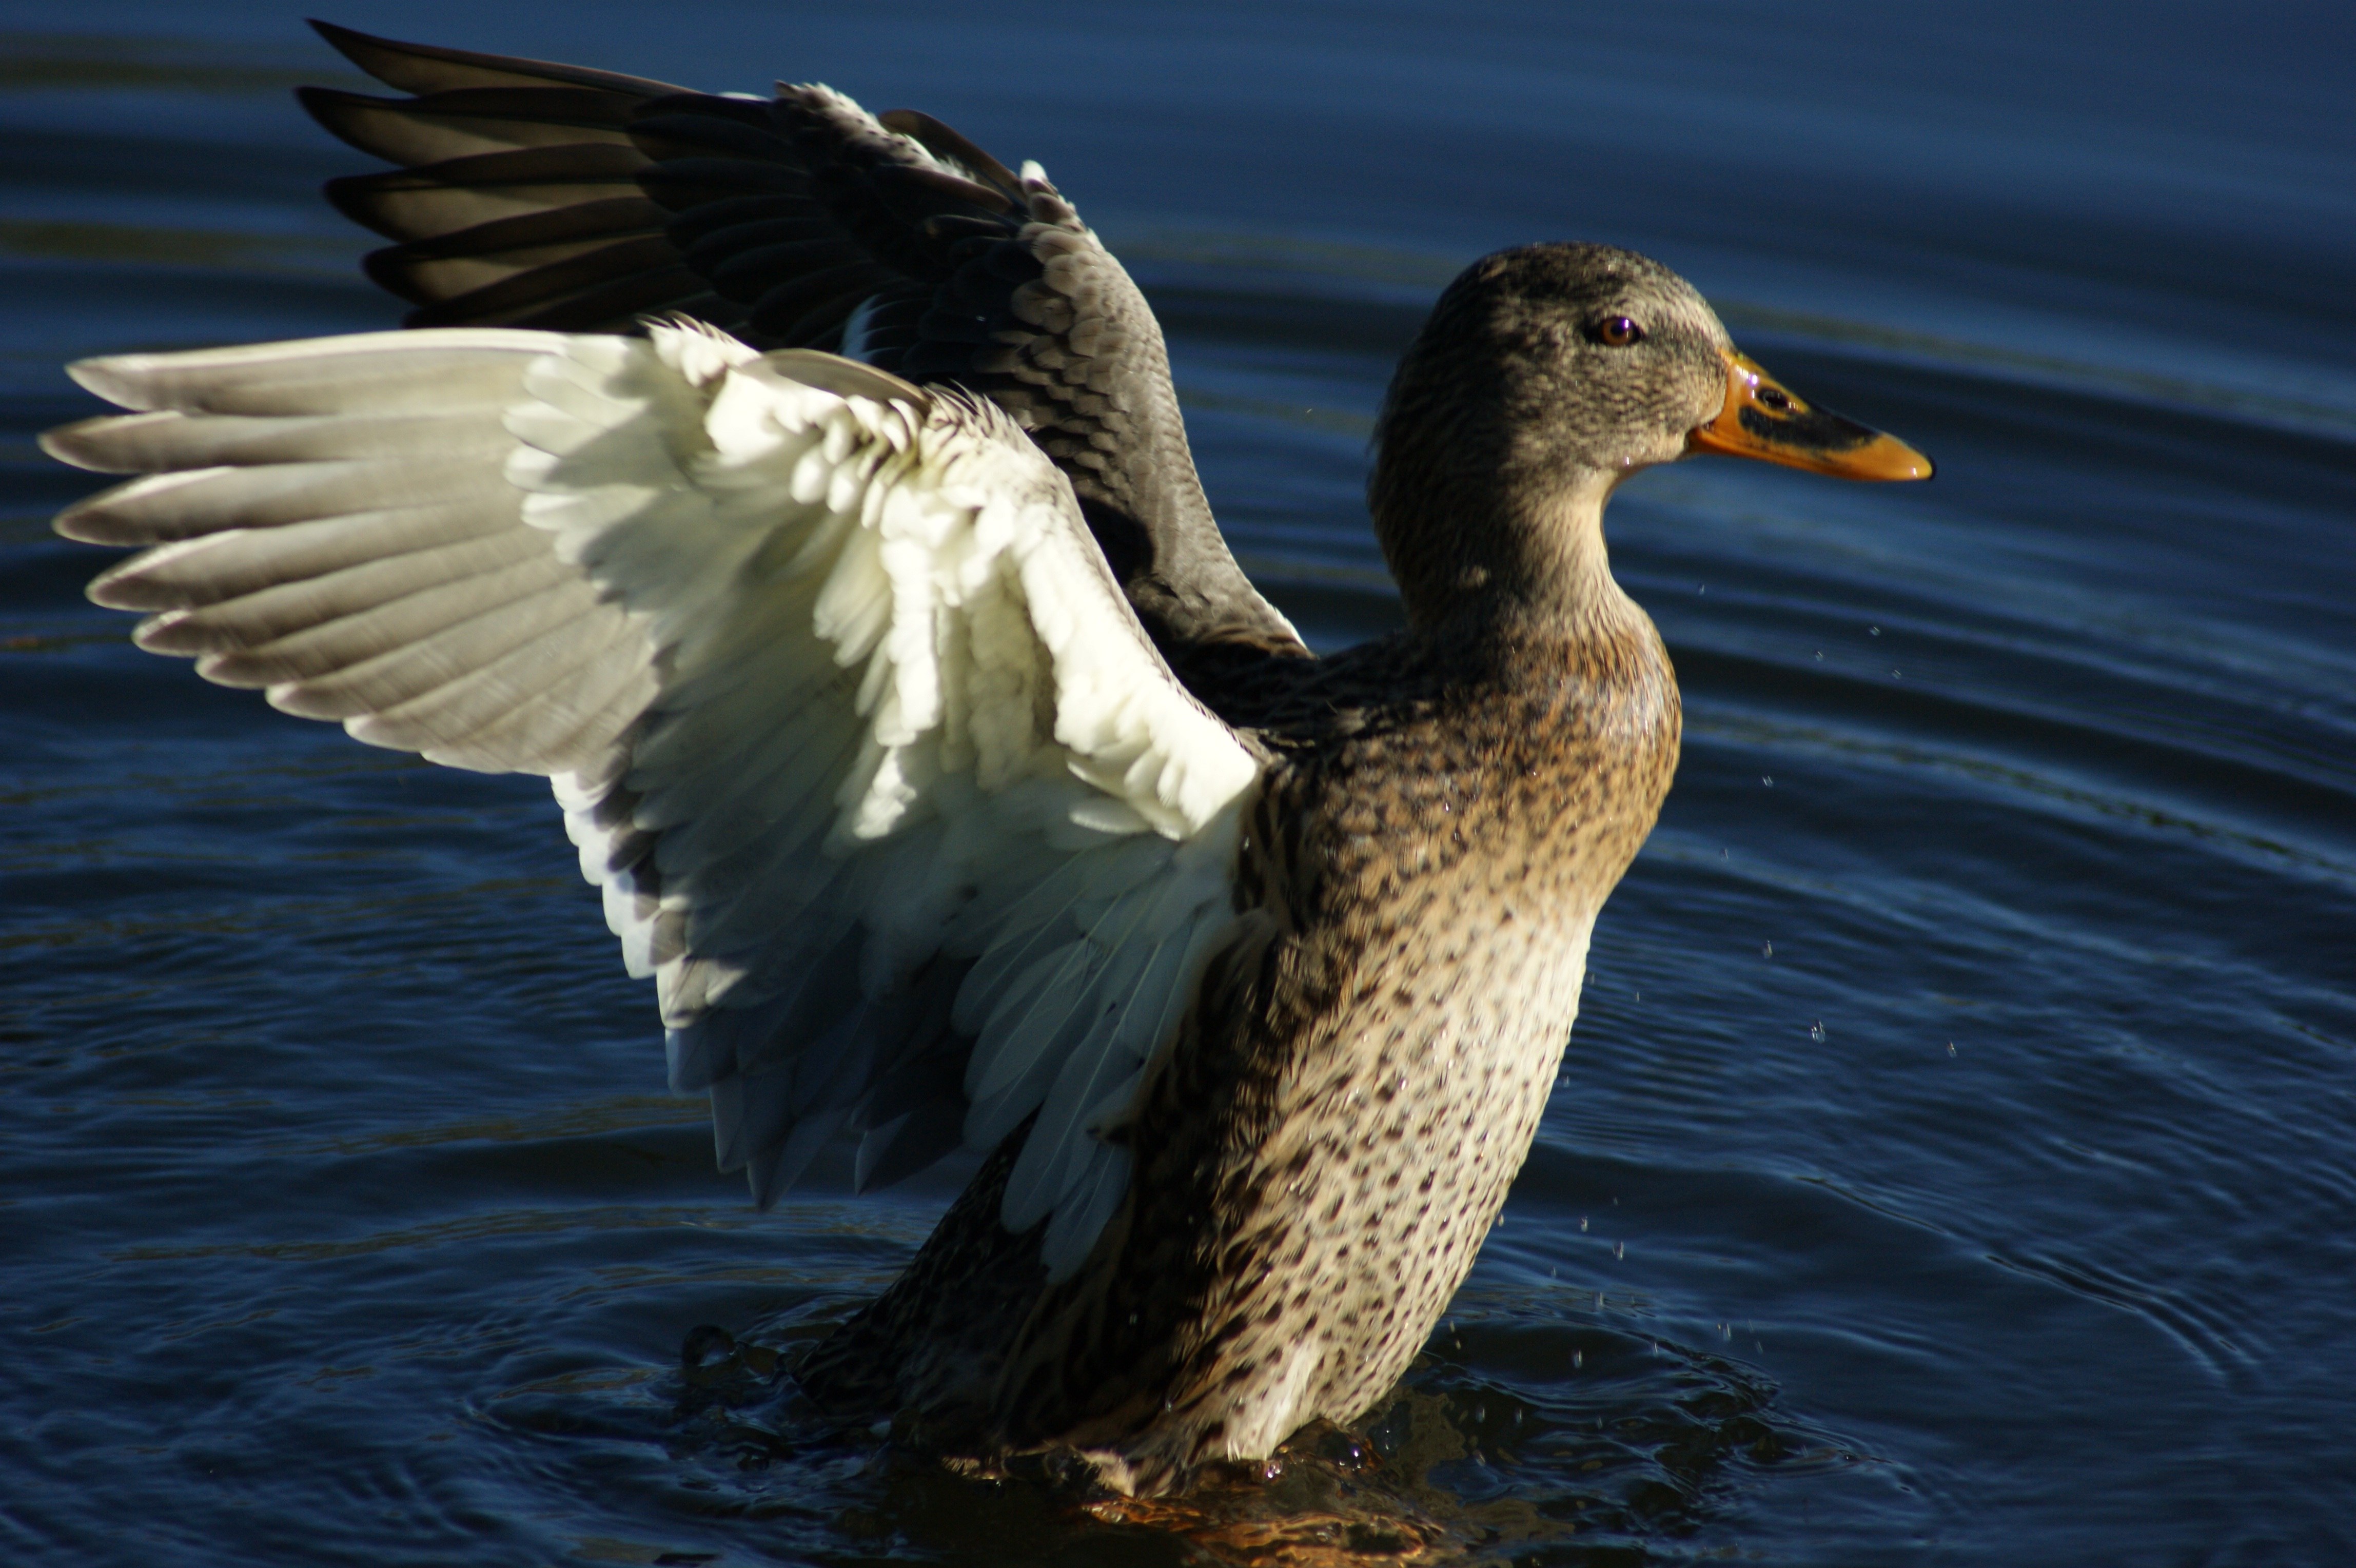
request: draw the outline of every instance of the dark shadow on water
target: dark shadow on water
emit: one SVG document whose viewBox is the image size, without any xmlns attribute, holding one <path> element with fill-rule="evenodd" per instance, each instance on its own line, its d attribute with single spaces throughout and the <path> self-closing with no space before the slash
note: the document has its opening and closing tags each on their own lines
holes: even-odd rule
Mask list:
<svg viewBox="0 0 2356 1568">
<path fill-rule="evenodd" d="M 1135 1500 L 1090 1493 L 1041 1475 L 973 1479 L 894 1443 L 886 1431 L 846 1432 L 814 1411 L 794 1387 L 790 1366 L 832 1323 L 798 1315 L 758 1327 L 742 1340 L 711 1325 L 687 1335 L 678 1372 L 661 1380 L 670 1401 L 662 1444 L 680 1467 L 733 1472 L 742 1518 L 784 1510 L 825 1516 L 833 1538 L 884 1559 L 972 1563 L 1218 1563 L 1262 1568 L 1493 1562 L 1574 1565 L 1642 1563 L 1714 1524 L 1739 1523 L 1745 1497 L 1783 1474 L 1871 1463 L 1854 1448 L 1778 1411 L 1773 1382 L 1737 1362 L 1631 1332 L 1599 1314 L 1565 1316 L 1542 1349 L 1569 1373 L 1542 1394 L 1506 1387 L 1434 1348 L 1355 1431 L 1313 1423 L 1264 1463 L 1217 1467 L 1182 1498 Z M 611 1432 L 595 1412 L 541 1406 L 530 1426 L 542 1435 Z M 1488 1331 L 1475 1326 L 1440 1336 L 1481 1346 Z"/>
</svg>

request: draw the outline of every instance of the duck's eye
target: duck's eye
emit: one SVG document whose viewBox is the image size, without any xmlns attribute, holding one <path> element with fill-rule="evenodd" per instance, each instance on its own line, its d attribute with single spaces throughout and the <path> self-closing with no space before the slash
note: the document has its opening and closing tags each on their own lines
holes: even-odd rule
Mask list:
<svg viewBox="0 0 2356 1568">
<path fill-rule="evenodd" d="M 1643 339 L 1645 335 L 1644 329 L 1631 318 L 1623 316 L 1605 318 L 1594 325 L 1593 333 L 1598 341 L 1613 348 L 1627 347 Z"/>
</svg>

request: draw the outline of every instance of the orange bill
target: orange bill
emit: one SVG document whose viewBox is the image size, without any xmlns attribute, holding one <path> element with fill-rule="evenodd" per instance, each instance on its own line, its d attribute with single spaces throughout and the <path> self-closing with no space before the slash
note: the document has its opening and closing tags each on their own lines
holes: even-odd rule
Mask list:
<svg viewBox="0 0 2356 1568">
<path fill-rule="evenodd" d="M 1723 412 L 1688 435 L 1688 449 L 1763 460 L 1848 478 L 1866 480 L 1908 480 L 1930 478 L 1933 470 L 1930 460 L 1904 442 L 1810 404 L 1784 388 L 1747 355 L 1726 351 L 1730 384 Z"/>
</svg>

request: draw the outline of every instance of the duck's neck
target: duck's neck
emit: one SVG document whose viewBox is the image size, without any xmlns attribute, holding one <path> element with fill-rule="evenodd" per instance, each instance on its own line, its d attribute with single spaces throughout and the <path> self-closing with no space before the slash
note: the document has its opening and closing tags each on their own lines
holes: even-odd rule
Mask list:
<svg viewBox="0 0 2356 1568">
<path fill-rule="evenodd" d="M 1419 630 L 1485 639 L 1588 642 L 1613 637 L 1643 622 L 1643 616 L 1612 578 L 1602 527 L 1603 506 L 1620 476 L 1582 469 L 1528 469 L 1458 460 L 1419 469 L 1379 462 L 1372 499 L 1376 532 L 1400 590 L 1409 623 Z"/>
</svg>

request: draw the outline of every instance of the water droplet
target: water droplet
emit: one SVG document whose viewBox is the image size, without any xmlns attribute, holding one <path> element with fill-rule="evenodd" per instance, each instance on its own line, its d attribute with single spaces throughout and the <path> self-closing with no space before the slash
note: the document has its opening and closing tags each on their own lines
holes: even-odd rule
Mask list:
<svg viewBox="0 0 2356 1568">
<path fill-rule="evenodd" d="M 1813 1024 L 1810 1032 L 1811 1038 L 1817 1043 L 1823 1043 L 1827 1037 L 1824 1024 L 1819 1020 Z"/>
<path fill-rule="evenodd" d="M 1624 1259 L 1625 1245 L 1623 1241 L 1615 1243 L 1614 1250 L 1615 1259 Z"/>
<path fill-rule="evenodd" d="M 1697 585 L 1697 594 L 1706 594 L 1706 585 Z"/>
<path fill-rule="evenodd" d="M 1891 679 L 1901 679 L 1901 672 L 1897 669 L 1893 668 L 1890 671 Z"/>
<path fill-rule="evenodd" d="M 1881 628 L 1877 626 L 1870 626 L 1869 628 L 1869 635 L 1878 639 L 1881 634 Z"/>
<path fill-rule="evenodd" d="M 1772 940 L 1762 942 L 1762 952 L 1763 957 L 1772 958 L 1773 953 Z"/>
<path fill-rule="evenodd" d="M 1762 786 L 1769 788 L 1773 788 L 1773 779 L 1770 776 L 1762 776 Z"/>
<path fill-rule="evenodd" d="M 1574 1369 L 1583 1367 L 1583 1350 L 1574 1350 L 1573 1362 Z"/>
<path fill-rule="evenodd" d="M 1815 653 L 1815 660 L 1817 661 L 1822 661 L 1826 656 L 1820 650 Z"/>
</svg>

